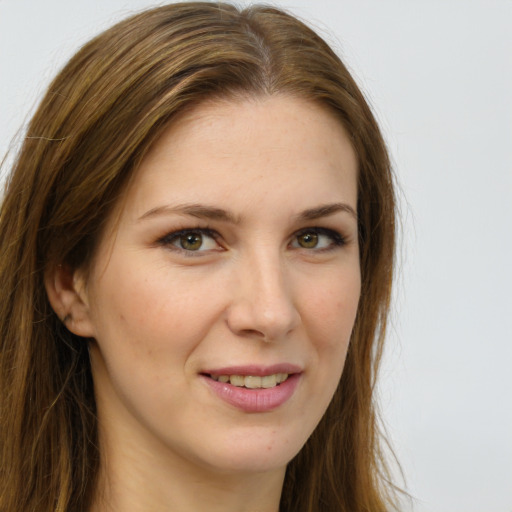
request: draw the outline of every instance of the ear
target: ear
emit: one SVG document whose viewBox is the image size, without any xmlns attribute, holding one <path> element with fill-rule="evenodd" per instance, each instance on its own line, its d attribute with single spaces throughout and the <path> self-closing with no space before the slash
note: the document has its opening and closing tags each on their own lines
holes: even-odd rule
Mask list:
<svg viewBox="0 0 512 512">
<path fill-rule="evenodd" d="M 72 270 L 67 264 L 60 264 L 52 267 L 45 274 L 45 287 L 50 304 L 57 315 L 65 325 L 69 331 L 79 336 L 86 337 L 94 337 L 94 326 L 90 317 L 90 312 L 87 294 L 86 282 L 82 272 L 78 270 Z"/>
</svg>

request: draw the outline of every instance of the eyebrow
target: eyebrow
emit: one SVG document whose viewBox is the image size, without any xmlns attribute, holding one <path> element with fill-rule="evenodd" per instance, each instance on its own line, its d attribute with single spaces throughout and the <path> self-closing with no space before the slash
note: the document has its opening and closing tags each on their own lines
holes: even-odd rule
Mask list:
<svg viewBox="0 0 512 512">
<path fill-rule="evenodd" d="M 309 220 L 313 220 L 335 214 L 339 212 L 345 212 L 349 214 L 357 220 L 357 214 L 355 210 L 349 205 L 345 203 L 332 203 L 305 210 L 297 216 L 297 220 L 302 221 Z"/>
<path fill-rule="evenodd" d="M 138 220 L 139 221 L 161 215 L 178 214 L 189 215 L 197 218 L 222 221 L 234 224 L 239 224 L 241 220 L 240 217 L 224 209 L 212 206 L 200 204 L 183 204 L 179 205 L 167 205 L 154 208 L 143 214 Z M 350 205 L 343 203 L 332 203 L 305 210 L 296 216 L 297 222 L 313 220 L 333 215 L 339 212 L 345 212 L 349 214 L 357 220 L 357 215 L 354 209 Z"/>
<path fill-rule="evenodd" d="M 174 214 L 182 214 L 204 219 L 217 220 L 236 224 L 240 224 L 240 219 L 233 214 L 221 208 L 199 204 L 182 204 L 180 205 L 167 205 L 154 208 L 143 214 L 138 220 L 142 220 L 156 216 Z"/>
</svg>

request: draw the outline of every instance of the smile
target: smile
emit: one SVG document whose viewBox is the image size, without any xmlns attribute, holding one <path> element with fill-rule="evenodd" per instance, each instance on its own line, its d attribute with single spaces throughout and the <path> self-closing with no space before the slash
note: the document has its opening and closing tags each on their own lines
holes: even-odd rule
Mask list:
<svg viewBox="0 0 512 512">
<path fill-rule="evenodd" d="M 278 363 L 271 365 L 235 365 L 212 369 L 206 369 L 200 373 L 200 377 L 207 386 L 216 396 L 229 405 L 247 413 L 256 413 L 269 412 L 282 406 L 292 398 L 303 376 L 304 367 L 289 363 Z"/>
<path fill-rule="evenodd" d="M 286 373 L 277 373 L 272 375 L 262 376 L 255 376 L 249 375 L 245 376 L 241 375 L 209 375 L 214 380 L 223 383 L 228 383 L 234 386 L 250 389 L 267 389 L 275 387 L 286 381 L 290 375 Z"/>
</svg>

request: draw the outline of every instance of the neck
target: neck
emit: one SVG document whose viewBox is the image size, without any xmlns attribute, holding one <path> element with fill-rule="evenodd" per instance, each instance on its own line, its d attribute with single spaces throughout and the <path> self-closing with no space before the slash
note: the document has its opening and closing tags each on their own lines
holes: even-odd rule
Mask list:
<svg viewBox="0 0 512 512">
<path fill-rule="evenodd" d="M 149 475 L 145 472 L 141 474 L 140 468 L 132 466 L 109 474 L 101 473 L 91 512 L 108 512 L 121 510 L 125 512 L 144 512 L 150 510 L 154 512 L 188 512 L 192 510 L 200 512 L 278 512 L 283 478 L 279 475 L 262 474 L 239 476 L 211 474 L 207 477 L 207 472 L 200 476 L 196 470 L 192 473 L 182 468 L 179 473 L 167 471 Z"/>
<path fill-rule="evenodd" d="M 100 429 L 100 450 L 102 454 L 98 482 L 91 512 L 111 512 L 121 510 L 125 512 L 144 512 L 150 510 L 154 512 L 191 512 L 278 512 L 280 499 L 284 478 L 285 468 L 262 472 L 252 472 L 220 471 L 216 468 L 204 467 L 188 460 L 169 453 L 164 450 L 157 451 L 132 445 L 124 439 L 118 443 L 106 443 Z"/>
</svg>

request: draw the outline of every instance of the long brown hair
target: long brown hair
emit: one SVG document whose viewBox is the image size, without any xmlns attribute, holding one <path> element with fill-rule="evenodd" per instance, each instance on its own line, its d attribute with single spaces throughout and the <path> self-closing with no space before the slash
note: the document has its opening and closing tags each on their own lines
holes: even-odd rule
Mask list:
<svg viewBox="0 0 512 512">
<path fill-rule="evenodd" d="M 280 510 L 289 512 L 314 511 L 376 512 L 390 509 L 392 503 L 374 403 L 375 381 L 383 344 L 390 301 L 395 241 L 395 202 L 389 158 L 379 128 L 363 96 L 342 62 L 319 36 L 295 18 L 275 8 L 256 6 L 241 10 L 224 3 L 193 2 L 164 6 L 138 14 L 112 27 L 81 48 L 54 80 L 31 122 L 7 185 L 0 215 L 0 392 L 0 510 L 5 511 L 87 511 L 95 486 L 99 460 L 94 396 L 86 342 L 68 331 L 50 308 L 43 283 L 46 270 L 57 264 L 87 267 L 103 226 L 146 151 L 176 114 L 208 98 L 288 94 L 322 104 L 336 114 L 351 138 L 359 162 L 358 207 L 362 295 L 342 379 L 324 418 L 298 455 L 288 464 Z"/>
</svg>

